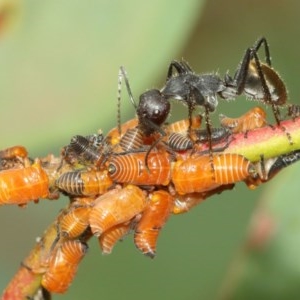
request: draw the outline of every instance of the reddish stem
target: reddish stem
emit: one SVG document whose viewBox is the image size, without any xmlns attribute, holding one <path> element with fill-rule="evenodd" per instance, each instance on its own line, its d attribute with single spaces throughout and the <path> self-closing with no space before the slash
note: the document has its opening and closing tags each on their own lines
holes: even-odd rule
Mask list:
<svg viewBox="0 0 300 300">
<path fill-rule="evenodd" d="M 249 131 L 245 137 L 245 133 L 233 135 L 233 139 L 224 151 L 228 153 L 234 153 L 243 155 L 253 162 L 258 161 L 262 153 L 266 159 L 286 154 L 298 149 L 300 149 L 300 118 L 297 119 L 284 121 L 281 128 L 268 126 L 261 128 Z M 21 266 L 5 290 L 2 296 L 2 300 L 27 299 L 33 297 L 39 288 L 42 275 L 44 271 L 43 264 L 51 251 L 53 243 L 57 237 L 57 225 L 61 217 L 65 210 L 60 213 L 55 221 L 49 227 L 24 261 L 24 263 L 27 267 Z"/>
</svg>

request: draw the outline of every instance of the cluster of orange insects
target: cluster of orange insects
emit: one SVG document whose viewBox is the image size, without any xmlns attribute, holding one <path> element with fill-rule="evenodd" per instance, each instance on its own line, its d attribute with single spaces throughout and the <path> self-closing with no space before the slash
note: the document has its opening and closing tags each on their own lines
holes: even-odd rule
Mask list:
<svg viewBox="0 0 300 300">
<path fill-rule="evenodd" d="M 221 128 L 213 128 L 208 115 L 216 109 L 218 102 L 217 98 L 232 99 L 241 94 L 271 106 L 278 127 L 285 129 L 281 124 L 279 107 L 288 107 L 288 115 L 296 119 L 300 114 L 300 108 L 296 105 L 287 104 L 287 95 L 284 83 L 271 65 L 269 49 L 265 38 L 261 38 L 252 47 L 248 48 L 233 78 L 227 74 L 223 80 L 216 74 L 195 74 L 186 62 L 173 61 L 170 65 L 165 86 L 161 90 L 151 89 L 140 96 L 138 105 L 134 100 L 124 68 L 120 67 L 118 87 L 120 103 L 121 84 L 124 79 L 131 100 L 135 108 L 137 117 L 113 129 L 104 137 L 102 133 L 86 136 L 74 136 L 69 145 L 63 148 L 60 158 L 50 155 L 45 158 L 32 160 L 23 146 L 16 146 L 0 151 L 0 204 L 12 204 L 23 205 L 30 201 L 36 201 L 41 198 L 58 199 L 60 192 L 70 197 L 70 206 L 58 217 L 54 239 L 40 266 L 33 266 L 24 262 L 22 266 L 31 272 L 41 274 L 41 286 L 49 292 L 62 293 L 67 290 L 75 275 L 78 265 L 87 251 L 86 241 L 93 236 L 97 238 L 103 253 L 109 254 L 117 242 L 130 232 L 134 232 L 134 243 L 141 252 L 151 258 L 155 258 L 158 235 L 171 214 L 177 214 L 189 211 L 193 207 L 210 196 L 232 188 L 236 182 L 244 181 L 251 189 L 269 180 L 283 168 L 300 159 L 300 149 L 282 156 L 266 159 L 262 156 L 260 161 L 252 163 L 242 155 L 223 152 L 239 132 L 247 139 L 247 131 L 267 125 L 265 110 L 256 106 L 244 115 L 235 119 L 220 115 Z M 165 124 L 171 108 L 169 99 L 177 99 L 188 106 L 188 118 L 171 124 Z M 257 52 L 263 44 L 267 58 L 265 64 L 259 60 Z M 204 112 L 202 116 L 193 113 L 197 106 L 201 106 Z M 206 129 L 200 129 L 203 117 L 205 121 Z M 290 135 L 286 132 L 288 142 L 292 143 Z"/>
</svg>

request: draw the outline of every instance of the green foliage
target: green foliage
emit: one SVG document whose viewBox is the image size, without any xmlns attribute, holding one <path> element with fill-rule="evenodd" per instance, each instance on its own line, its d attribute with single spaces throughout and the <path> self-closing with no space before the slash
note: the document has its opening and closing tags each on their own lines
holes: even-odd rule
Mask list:
<svg viewBox="0 0 300 300">
<path fill-rule="evenodd" d="M 100 127 L 106 131 L 116 125 L 116 96 L 118 67 L 122 65 L 126 66 L 135 98 L 145 89 L 162 85 L 168 64 L 173 59 L 185 58 L 197 72 L 219 71 L 222 77 L 228 69 L 233 73 L 246 47 L 251 46 L 259 36 L 264 35 L 269 39 L 274 67 L 279 70 L 289 88 L 291 102 L 299 102 L 299 71 L 296 67 L 300 50 L 298 21 L 300 7 L 297 1 L 207 1 L 204 12 L 202 1 L 104 1 L 55 0 L 51 1 L 23 1 L 23 17 L 19 23 L 19 30 L 1 39 L 0 56 L 0 149 L 20 143 L 28 148 L 32 156 L 43 156 L 53 151 L 57 154 L 74 134 L 88 134 L 95 131 Z M 144 258 L 133 246 L 132 236 L 118 244 L 111 255 L 102 258 L 95 238 L 90 244 L 90 250 L 80 267 L 78 275 L 68 293 L 62 296 L 55 295 L 53 299 L 214 299 L 224 278 L 226 282 L 221 298 L 232 299 L 298 299 L 299 265 L 297 261 L 299 249 L 298 187 L 299 165 L 283 172 L 268 184 L 261 207 L 274 222 L 275 228 L 261 248 L 250 248 L 249 241 L 245 242 L 245 229 L 262 187 L 255 191 L 250 191 L 240 184 L 234 190 L 212 198 L 185 215 L 172 217 L 162 232 L 158 244 L 158 254 L 155 260 Z M 13 207 L 1 207 L 0 212 L 2 241 L 0 252 L 0 287 L 4 287 L 17 269 L 21 260 L 33 246 L 35 237 L 39 236 L 66 203 L 64 198 L 56 202 L 44 201 L 38 205 L 30 204 L 26 210 Z M 257 103 L 240 100 L 230 103 L 221 101 L 215 119 L 220 112 L 235 118 Z M 122 121 L 132 117 L 133 109 L 123 91 Z M 228 274 L 228 267 L 238 248 L 245 244 L 232 266 L 233 272 Z M 181 117 L 186 115 L 186 111 L 181 109 Z"/>
<path fill-rule="evenodd" d="M 140 2 L 136 1 L 94 1 L 83 2 L 78 0 L 72 1 L 46 1 L 41 2 L 31 1 L 24 3 L 23 14 L 18 31 L 2 41 L 0 51 L 0 80 L 1 84 L 0 99 L 1 108 L 0 129 L 1 138 L 0 147 L 4 148 L 16 144 L 22 144 L 35 151 L 40 148 L 45 154 L 51 149 L 56 149 L 67 143 L 69 138 L 76 133 L 89 133 L 101 128 L 108 130 L 116 125 L 116 97 L 118 69 L 121 65 L 125 66 L 132 81 L 132 87 L 136 98 L 141 90 L 154 85 L 154 76 L 164 73 L 170 60 L 176 55 L 185 42 L 200 13 L 202 1 L 181 1 L 175 4 L 171 1 Z M 126 116 L 125 112 L 130 108 L 130 118 L 134 115 L 125 90 L 123 96 L 123 121 Z"/>
<path fill-rule="evenodd" d="M 300 175 L 299 166 L 295 165 L 285 172 L 284 176 L 280 176 L 270 182 L 268 191 L 263 194 L 257 208 L 254 213 L 248 237 L 246 241 L 235 260 L 229 273 L 226 279 L 224 288 L 220 299 L 228 299 L 232 300 L 239 299 L 270 299 L 274 300 L 293 299 L 299 299 L 300 289 L 299 285 L 300 265 L 298 257 L 300 246 L 300 217 L 299 212 L 300 208 L 299 197 L 299 177 Z"/>
</svg>

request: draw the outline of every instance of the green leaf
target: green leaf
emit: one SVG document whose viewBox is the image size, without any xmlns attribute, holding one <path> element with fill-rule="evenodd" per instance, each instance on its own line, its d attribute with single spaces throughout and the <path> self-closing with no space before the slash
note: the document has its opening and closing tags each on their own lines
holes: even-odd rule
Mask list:
<svg viewBox="0 0 300 300">
<path fill-rule="evenodd" d="M 28 148 L 30 157 L 43 156 L 52 152 L 57 154 L 62 146 L 68 144 L 71 137 L 76 134 L 90 134 L 101 128 L 108 130 L 117 125 L 116 100 L 118 69 L 122 64 L 126 67 L 135 98 L 148 88 L 163 84 L 169 62 L 177 56 L 189 37 L 191 31 L 200 17 L 204 1 L 197 0 L 179 1 L 108 1 L 52 0 L 50 1 L 23 1 L 23 14 L 18 31 L 1 39 L 0 56 L 0 149 L 19 144 Z M 78 276 L 69 292 L 62 299 L 89 299 L 115 297 L 121 298 L 130 293 L 130 299 L 150 299 L 154 298 L 141 287 L 132 294 L 130 290 L 132 283 L 142 278 L 140 273 L 136 271 L 136 278 L 121 275 L 116 279 L 116 266 L 120 263 L 124 271 L 140 266 L 140 262 L 150 263 L 132 247 L 127 253 L 124 248 L 110 256 L 103 258 L 98 269 L 101 256 L 98 245 L 94 243 L 90 252 L 95 254 L 94 258 L 89 254 L 82 264 L 90 264 L 90 269 L 81 266 L 83 277 Z M 55 217 L 56 213 L 65 205 L 64 198 L 54 203 L 46 200 L 38 205 L 30 205 L 25 211 L 15 207 L 1 207 L 0 216 L 2 227 L 5 232 L 2 237 L 8 241 L 2 245 L 0 252 L 1 279 L 0 286 L 2 291 L 34 243 L 34 238 L 40 234 Z M 124 89 L 122 107 L 122 120 L 124 121 L 135 114 Z M 161 289 L 154 290 L 151 285 L 152 293 L 157 293 L 155 298 L 161 294 Z M 102 278 L 110 280 L 107 285 Z"/>
<path fill-rule="evenodd" d="M 116 100 L 118 68 L 122 65 L 126 67 L 135 97 L 146 89 L 155 86 L 157 78 L 165 76 L 169 62 L 174 58 L 189 37 L 189 33 L 200 15 L 203 2 L 194 0 L 176 2 L 172 1 L 91 1 L 83 2 L 78 0 L 56 1 L 29 1 L 24 3 L 22 20 L 18 31 L 1 41 L 0 56 L 0 130 L 1 138 L 0 149 L 17 144 L 28 146 L 30 151 L 36 151 L 40 148 L 45 152 L 58 148 L 67 143 L 72 135 L 96 132 L 100 128 L 107 130 L 116 125 Z M 123 122 L 127 117 L 125 112 L 129 110 L 131 118 L 135 113 L 128 99 L 124 88 L 123 95 L 122 112 Z"/>
<path fill-rule="evenodd" d="M 269 187 L 263 195 L 256 210 L 253 215 L 249 233 L 247 240 L 240 251 L 238 256 L 233 263 L 231 270 L 225 280 L 225 284 L 220 299 L 225 299 L 229 300 L 241 299 L 245 300 L 249 299 L 283 299 L 299 299 L 300 291 L 299 281 L 300 271 L 299 251 L 300 249 L 300 222 L 299 181 L 300 171 L 299 164 L 289 168 L 282 174 L 268 183 Z"/>
</svg>

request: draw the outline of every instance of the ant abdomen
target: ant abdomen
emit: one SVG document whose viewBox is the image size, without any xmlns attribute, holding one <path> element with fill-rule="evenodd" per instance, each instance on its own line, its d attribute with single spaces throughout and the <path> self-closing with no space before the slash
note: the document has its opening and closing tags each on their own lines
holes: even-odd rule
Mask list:
<svg viewBox="0 0 300 300">
<path fill-rule="evenodd" d="M 244 90 L 245 95 L 250 98 L 256 100 L 261 101 L 269 105 L 272 104 L 276 105 L 281 106 L 285 104 L 287 100 L 287 91 L 285 85 L 282 80 L 278 73 L 271 67 L 264 63 L 261 63 L 260 66 L 266 82 L 271 98 L 271 103 L 266 96 L 263 85 L 258 73 L 257 68 L 253 59 L 249 66 L 249 71 L 246 78 Z"/>
</svg>

